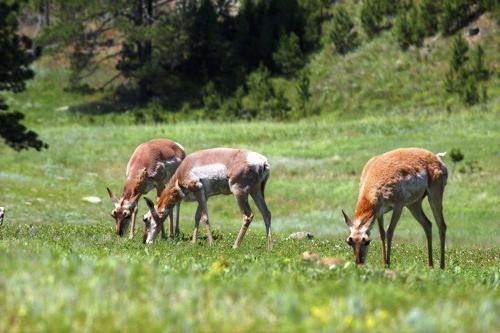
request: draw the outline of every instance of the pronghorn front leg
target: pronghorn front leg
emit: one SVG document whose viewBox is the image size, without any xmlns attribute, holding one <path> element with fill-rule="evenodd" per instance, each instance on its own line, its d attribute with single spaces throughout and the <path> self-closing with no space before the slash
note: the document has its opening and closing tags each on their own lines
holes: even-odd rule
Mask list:
<svg viewBox="0 0 500 333">
<path fill-rule="evenodd" d="M 394 206 L 390 224 L 387 231 L 387 245 L 386 262 L 386 266 L 390 268 L 390 259 L 392 243 L 393 235 L 397 224 L 401 215 L 403 207 L 401 206 Z"/>
<path fill-rule="evenodd" d="M 207 199 L 205 193 L 203 189 L 196 191 L 195 195 L 199 205 L 198 208 L 199 208 L 201 217 L 200 220 L 204 222 L 206 229 L 207 236 L 209 244 L 210 245 L 214 244 L 213 243 L 213 239 L 209 220 L 207 203 Z M 195 230 L 197 233 L 197 228 Z"/>
<path fill-rule="evenodd" d="M 132 222 L 129 233 L 129 237 L 130 241 L 134 237 L 136 229 L 136 217 L 138 212 L 138 208 L 137 205 L 136 205 L 132 214 Z"/>
<path fill-rule="evenodd" d="M 164 190 L 164 186 L 162 185 L 156 187 L 157 191 L 157 201 L 158 201 L 160 197 L 163 190 Z M 164 223 L 161 223 L 161 236 L 163 240 L 166 240 L 167 238 L 165 230 Z M 171 235 L 172 225 L 172 219 L 171 215 L 172 213 L 170 211 L 169 215 L 170 220 L 170 224 L 169 235 Z"/>
</svg>

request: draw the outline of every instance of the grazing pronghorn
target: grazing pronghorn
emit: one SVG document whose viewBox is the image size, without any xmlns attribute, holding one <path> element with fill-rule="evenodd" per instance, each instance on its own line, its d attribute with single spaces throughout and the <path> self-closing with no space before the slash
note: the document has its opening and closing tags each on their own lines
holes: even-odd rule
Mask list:
<svg viewBox="0 0 500 333">
<path fill-rule="evenodd" d="M 111 214 L 116 223 L 116 233 L 122 238 L 132 219 L 132 225 L 129 235 L 130 240 L 134 236 L 137 211 L 137 204 L 141 195 L 147 193 L 154 187 L 156 188 L 158 197 L 186 155 L 182 145 L 167 139 L 154 139 L 141 144 L 137 147 L 131 157 L 127 165 L 126 178 L 121 198 L 117 199 L 109 188 L 106 188 L 110 197 L 115 206 Z M 177 206 L 176 228 L 175 234 L 179 234 L 179 206 Z M 173 214 L 170 214 L 170 223 L 169 234 L 173 237 Z M 162 225 L 162 235 L 165 239 L 165 232 Z"/>
<path fill-rule="evenodd" d="M 0 227 L 3 223 L 5 211 L 4 207 L 0 207 Z"/>
<path fill-rule="evenodd" d="M 404 148 L 394 150 L 370 159 L 365 166 L 361 174 L 359 194 L 355 210 L 355 214 L 352 220 L 342 211 L 345 221 L 350 229 L 350 235 L 347 239 L 347 243 L 353 247 L 356 263 L 360 265 L 364 263 L 370 242 L 370 230 L 375 219 L 377 219 L 381 241 L 381 250 L 384 263 L 389 267 L 393 234 L 402 211 L 403 207 L 407 207 L 418 222 L 422 225 L 427 239 L 428 253 L 428 265 L 433 268 L 432 247 L 432 227 L 431 223 L 422 210 L 422 201 L 426 195 L 439 230 L 441 255 L 440 260 L 440 267 L 445 268 L 445 242 L 446 226 L 443 215 L 442 204 L 444 190 L 447 180 L 447 169 L 441 158 L 444 154 L 434 154 L 426 150 L 417 148 Z M 391 220 L 386 233 L 384 229 L 383 215 L 393 209 Z M 384 244 L 387 234 L 387 252 Z"/>
<path fill-rule="evenodd" d="M 150 210 L 149 217 L 145 220 L 148 231 L 144 236 L 144 243 L 152 243 L 158 233 L 158 227 L 162 224 L 165 217 L 172 209 L 174 205 L 184 200 L 199 202 L 195 217 L 195 227 L 192 238 L 193 244 L 197 239 L 200 220 L 205 223 L 209 244 L 213 242 L 208 215 L 207 204 L 208 197 L 220 194 L 233 194 L 243 215 L 243 222 L 239 233 L 232 248 L 238 248 L 254 216 L 248 202 L 248 195 L 252 197 L 263 217 L 266 229 L 268 249 L 272 249 L 271 220 L 271 214 L 265 202 L 264 195 L 265 186 L 270 173 L 270 167 L 268 161 L 263 155 L 250 151 L 226 148 L 216 148 L 199 151 L 188 155 L 181 164 L 157 201 L 156 206 L 149 199 L 145 198 Z"/>
</svg>

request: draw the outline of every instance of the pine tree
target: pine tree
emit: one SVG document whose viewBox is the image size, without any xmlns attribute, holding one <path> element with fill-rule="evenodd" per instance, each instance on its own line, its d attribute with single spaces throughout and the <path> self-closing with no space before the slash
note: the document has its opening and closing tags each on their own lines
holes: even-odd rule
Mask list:
<svg viewBox="0 0 500 333">
<path fill-rule="evenodd" d="M 289 75 L 293 74 L 299 69 L 303 66 L 304 61 L 302 51 L 300 47 L 299 40 L 298 36 L 293 32 L 288 35 L 282 36 L 279 42 L 278 49 L 273 55 L 273 59 L 274 61 L 284 74 Z"/>
<path fill-rule="evenodd" d="M 484 62 L 484 50 L 479 43 L 475 49 L 474 48 L 470 61 L 471 59 L 471 68 L 470 70 L 472 75 L 474 75 L 477 81 L 484 81 L 488 80 L 490 73 L 486 66 Z"/>
<path fill-rule="evenodd" d="M 465 85 L 462 92 L 462 98 L 463 102 L 467 105 L 473 105 L 479 103 L 478 83 L 474 75 L 469 75 L 465 81 Z"/>
<path fill-rule="evenodd" d="M 307 105 L 311 97 L 310 84 L 309 71 L 305 70 L 300 71 L 297 78 L 297 83 L 296 88 L 298 96 L 299 102 L 300 107 L 302 111 L 302 116 L 305 118 L 307 115 Z"/>
<path fill-rule="evenodd" d="M 425 34 L 429 36 L 433 34 L 437 31 L 438 27 L 438 16 L 440 11 L 439 2 L 432 0 L 422 0 L 420 3 L 420 18 L 423 25 L 425 29 Z"/>
<path fill-rule="evenodd" d="M 362 25 L 363 29 L 369 38 L 372 38 L 380 32 L 383 18 L 383 14 L 382 7 L 379 0 L 367 0 L 363 2 L 360 13 L 360 18 Z"/>
<path fill-rule="evenodd" d="M 470 105 L 486 101 L 487 97 L 487 91 L 485 85 L 480 85 L 480 81 L 486 81 L 489 77 L 489 71 L 484 62 L 484 51 L 479 44 L 473 51 L 472 56 L 469 60 L 468 54 L 469 48 L 466 42 L 460 34 L 454 39 L 452 51 L 449 63 L 449 69 L 445 78 L 445 88 L 448 93 L 457 93 L 465 104 Z"/>
<path fill-rule="evenodd" d="M 330 28 L 330 37 L 334 44 L 336 49 L 336 52 L 343 55 L 354 49 L 359 45 L 357 33 L 354 29 L 354 24 L 349 15 L 349 14 L 343 7 L 339 7 L 335 12 L 333 16 L 332 22 Z"/>
<path fill-rule="evenodd" d="M 466 19 L 470 15 L 470 10 L 471 0 L 444 0 L 442 3 L 442 12 L 440 22 L 439 24 L 441 32 L 446 35 L 450 35 L 464 24 Z"/>
<path fill-rule="evenodd" d="M 406 11 L 400 11 L 396 19 L 395 26 L 395 31 L 396 39 L 399 45 L 403 50 L 407 50 L 412 42 L 412 31 L 408 19 Z"/>
<path fill-rule="evenodd" d="M 465 84 L 466 84 L 468 74 L 465 65 L 467 61 L 468 46 L 465 40 L 460 36 L 462 35 L 457 35 L 453 42 L 452 50 L 451 55 L 449 62 L 449 69 L 445 77 L 445 88 L 448 93 L 457 93 L 462 96 L 463 96 Z"/>
<path fill-rule="evenodd" d="M 450 66 L 453 71 L 458 72 L 460 68 L 462 68 L 466 62 L 467 62 L 468 58 L 467 54 L 469 49 L 467 43 L 460 34 L 456 36 L 453 42 L 452 55 L 450 61 Z"/>
<path fill-rule="evenodd" d="M 413 6 L 408 13 L 409 26 L 411 31 L 411 44 L 418 47 L 422 46 L 423 40 L 425 36 L 425 28 L 420 18 L 421 17 L 419 7 Z"/>
<path fill-rule="evenodd" d="M 0 2 L 0 91 L 12 91 L 15 93 L 25 90 L 25 81 L 34 77 L 34 72 L 28 67 L 34 59 L 34 55 L 28 51 L 33 46 L 29 37 L 17 35 L 18 29 L 17 17 L 20 11 L 19 3 L 15 2 Z M 36 133 L 26 128 L 21 122 L 25 116 L 22 113 L 15 111 L 8 112 L 8 107 L 0 95 L 0 135 L 4 140 L 6 144 L 16 150 L 20 150 L 32 148 L 39 150 L 49 147 L 41 141 Z"/>
</svg>

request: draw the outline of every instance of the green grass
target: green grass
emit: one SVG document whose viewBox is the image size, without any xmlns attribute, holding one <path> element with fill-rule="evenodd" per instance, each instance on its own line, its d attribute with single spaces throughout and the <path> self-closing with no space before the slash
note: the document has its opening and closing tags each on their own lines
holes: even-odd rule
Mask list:
<svg viewBox="0 0 500 333">
<path fill-rule="evenodd" d="M 450 39 L 439 37 L 432 42 L 432 53 L 422 56 L 419 50 L 404 52 L 398 49 L 390 32 L 383 32 L 381 36 L 366 42 L 356 51 L 344 57 L 333 54 L 330 45 L 309 57 L 313 95 L 310 107 L 321 111 L 321 115 L 295 123 L 252 122 L 220 123 L 186 121 L 197 116 L 179 113 L 166 115 L 164 124 L 134 125 L 134 112 L 141 111 L 151 123 L 151 107 L 119 110 L 112 102 L 105 102 L 109 91 L 84 96 L 62 90 L 68 74 L 64 68 L 52 68 L 47 57 L 35 65 L 37 76 L 20 95 L 6 94 L 8 105 L 26 114 L 26 124 L 37 131 L 51 148 L 40 153 L 32 151 L 17 153 L 0 144 L 0 205 L 7 208 L 5 224 L 0 229 L 0 332 L 180 332 L 314 331 L 399 332 L 500 332 L 500 271 L 499 264 L 500 252 L 500 112 L 498 74 L 494 73 L 487 85 L 490 98 L 487 104 L 465 109 L 456 98 L 445 96 L 442 81 L 447 68 Z M 114 225 L 109 215 L 112 207 L 104 187 L 108 186 L 120 193 L 128 157 L 139 143 L 155 137 L 166 137 L 180 142 L 189 152 L 210 147 L 223 146 L 247 148 L 266 154 L 271 164 L 271 175 L 265 194 L 273 215 L 274 251 L 266 252 L 263 222 L 258 212 L 239 250 L 230 249 L 242 220 L 234 199 L 228 196 L 209 199 L 209 212 L 215 236 L 214 246 L 209 247 L 204 237 L 194 246 L 188 240 L 193 227 L 195 204 L 186 202 L 181 209 L 182 240 L 159 241 L 153 246 L 144 246 L 138 236 L 132 241 L 117 239 L 113 232 Z M 455 167 L 448 156 L 444 159 L 451 173 L 445 190 L 444 213 L 448 226 L 446 270 L 426 268 L 425 233 L 406 210 L 396 231 L 392 260 L 395 279 L 386 276 L 381 266 L 377 231 L 365 267 L 355 267 L 350 249 L 343 240 L 349 235 L 340 210 L 352 211 L 355 205 L 359 175 L 368 158 L 397 147 L 419 146 L 437 152 L 460 148 L 466 160 Z M 345 268 L 326 269 L 302 262 L 301 253 L 307 250 L 326 256 L 338 256 L 349 261 Z M 480 26 L 488 65 L 497 66 L 500 53 L 497 30 Z M 313 232 L 315 240 L 285 240 L 289 233 L 301 230 Z M 287 89 L 287 96 L 294 102 L 294 79 L 275 79 L 276 83 Z M 457 172 L 468 162 L 476 161 L 481 170 L 463 173 Z M 81 198 L 92 195 L 103 199 L 99 204 L 86 203 Z M 437 229 L 434 224 L 434 254 L 437 258 Z M 423 209 L 432 217 L 426 202 Z M 147 211 L 141 201 L 140 213 Z"/>
<path fill-rule="evenodd" d="M 500 123 L 498 113 L 474 110 L 455 114 L 413 114 L 388 118 L 374 117 L 333 122 L 316 120 L 292 123 L 182 123 L 166 125 L 116 126 L 50 126 L 40 129 L 40 134 L 50 143 L 50 149 L 41 153 L 31 152 L 16 153 L 1 146 L 0 203 L 8 208 L 6 222 L 0 230 L 0 331 L 201 331 L 352 331 L 500 331 L 500 324 L 496 316 L 500 309 L 498 260 L 500 255 L 499 208 Z M 266 252 L 262 219 L 258 213 L 239 251 L 230 249 L 242 220 L 233 197 L 219 197 L 209 200 L 209 211 L 216 238 L 214 247 L 208 247 L 204 238 L 196 246 L 187 241 L 192 229 L 195 204 L 187 203 L 181 207 L 181 228 L 185 237 L 177 242 L 161 241 L 151 247 L 142 245 L 138 236 L 134 241 L 115 239 L 110 214 L 111 206 L 104 188 L 108 185 L 119 193 L 127 160 L 137 143 L 159 136 L 172 138 L 183 144 L 189 152 L 208 147 L 223 146 L 250 148 L 268 155 L 272 169 L 267 191 L 268 204 L 272 212 L 276 246 L 272 252 Z M 451 173 L 445 193 L 444 210 L 449 229 L 446 271 L 426 269 L 424 233 L 406 211 L 397 229 L 393 260 L 396 279 L 387 279 L 380 265 L 379 245 L 374 241 L 366 267 L 357 268 L 351 263 L 348 267 L 329 270 L 302 263 L 300 255 L 305 249 L 352 260 L 352 255 L 344 240 L 348 233 L 340 213 L 341 207 L 352 212 L 357 194 L 357 183 L 362 166 L 372 155 L 403 146 L 421 146 L 437 152 L 461 148 L 467 161 L 477 160 L 482 170 L 471 173 L 459 173 L 447 158 Z M 286 241 L 286 235 L 296 230 L 309 230 L 317 236 L 314 241 Z M 98 204 L 85 203 L 81 197 L 95 195 L 104 200 Z M 141 202 L 140 213 L 146 212 Z"/>
</svg>

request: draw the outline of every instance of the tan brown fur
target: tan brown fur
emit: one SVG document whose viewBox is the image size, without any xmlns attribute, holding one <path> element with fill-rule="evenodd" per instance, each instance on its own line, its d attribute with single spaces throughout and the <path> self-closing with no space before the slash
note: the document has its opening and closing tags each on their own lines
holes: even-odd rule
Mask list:
<svg viewBox="0 0 500 333">
<path fill-rule="evenodd" d="M 428 242 L 428 249 L 429 265 L 433 266 L 432 259 L 431 225 L 424 213 L 421 206 L 422 199 L 427 196 L 439 228 L 441 245 L 441 267 L 444 267 L 444 243 L 446 227 L 442 213 L 442 201 L 444 189 L 447 181 L 447 169 L 440 156 L 421 148 L 400 148 L 372 158 L 364 166 L 360 180 L 359 193 L 354 215 L 352 221 L 344 212 L 344 217 L 352 233 L 347 241 L 353 247 L 357 263 L 363 263 L 370 241 L 370 230 L 373 223 L 377 218 L 382 244 L 382 256 L 386 265 L 390 265 L 390 255 L 392 236 L 401 213 L 402 207 L 407 207 L 424 229 Z M 383 226 L 383 215 L 390 210 L 394 210 L 390 225 L 387 231 L 388 244 L 386 253 L 385 246 L 385 239 L 386 233 Z"/>
<path fill-rule="evenodd" d="M 174 173 L 180 163 L 186 155 L 183 149 L 179 144 L 167 139 L 160 138 L 151 140 L 143 143 L 136 148 L 128 162 L 126 172 L 126 178 L 120 199 L 116 199 L 109 188 L 108 190 L 111 199 L 116 201 L 115 208 L 112 213 L 116 221 L 116 231 L 119 236 L 123 235 L 123 230 L 131 217 L 132 225 L 129 238 L 133 238 L 138 201 L 141 195 L 149 192 L 152 188 L 156 188 L 158 196 L 164 188 L 165 184 Z M 170 234 L 173 235 L 173 225 L 171 220 Z"/>
<path fill-rule="evenodd" d="M 366 223 L 373 218 L 376 209 L 380 200 L 384 199 L 396 202 L 401 200 L 400 195 L 397 188 L 403 177 L 416 176 L 419 171 L 426 170 L 430 176 L 429 179 L 429 185 L 442 177 L 446 172 L 444 165 L 438 156 L 426 150 L 419 148 L 405 148 L 394 150 L 372 158 L 368 161 L 363 169 L 360 181 L 360 190 L 357 204 L 355 210 L 354 219 L 359 219 Z"/>
<path fill-rule="evenodd" d="M 207 234 L 210 244 L 212 240 L 210 226 L 208 220 L 207 201 L 210 196 L 222 194 L 233 194 L 244 217 L 240 232 L 233 246 L 238 247 L 253 218 L 253 214 L 248 203 L 248 195 L 252 196 L 264 219 L 268 241 L 268 248 L 272 248 L 271 225 L 271 216 L 264 199 L 264 190 L 269 174 L 269 165 L 265 157 L 257 153 L 244 150 L 228 148 L 213 148 L 192 153 L 185 158 L 154 205 L 149 203 L 152 218 L 157 221 L 152 229 L 157 231 L 156 226 L 162 223 L 162 219 L 174 205 L 183 200 L 198 201 L 198 208 L 195 218 L 195 230 L 193 234 L 193 243 L 197 238 L 198 227 L 200 220 L 204 221 L 207 228 Z M 152 231 L 145 242 L 153 242 L 156 234 Z"/>
</svg>

